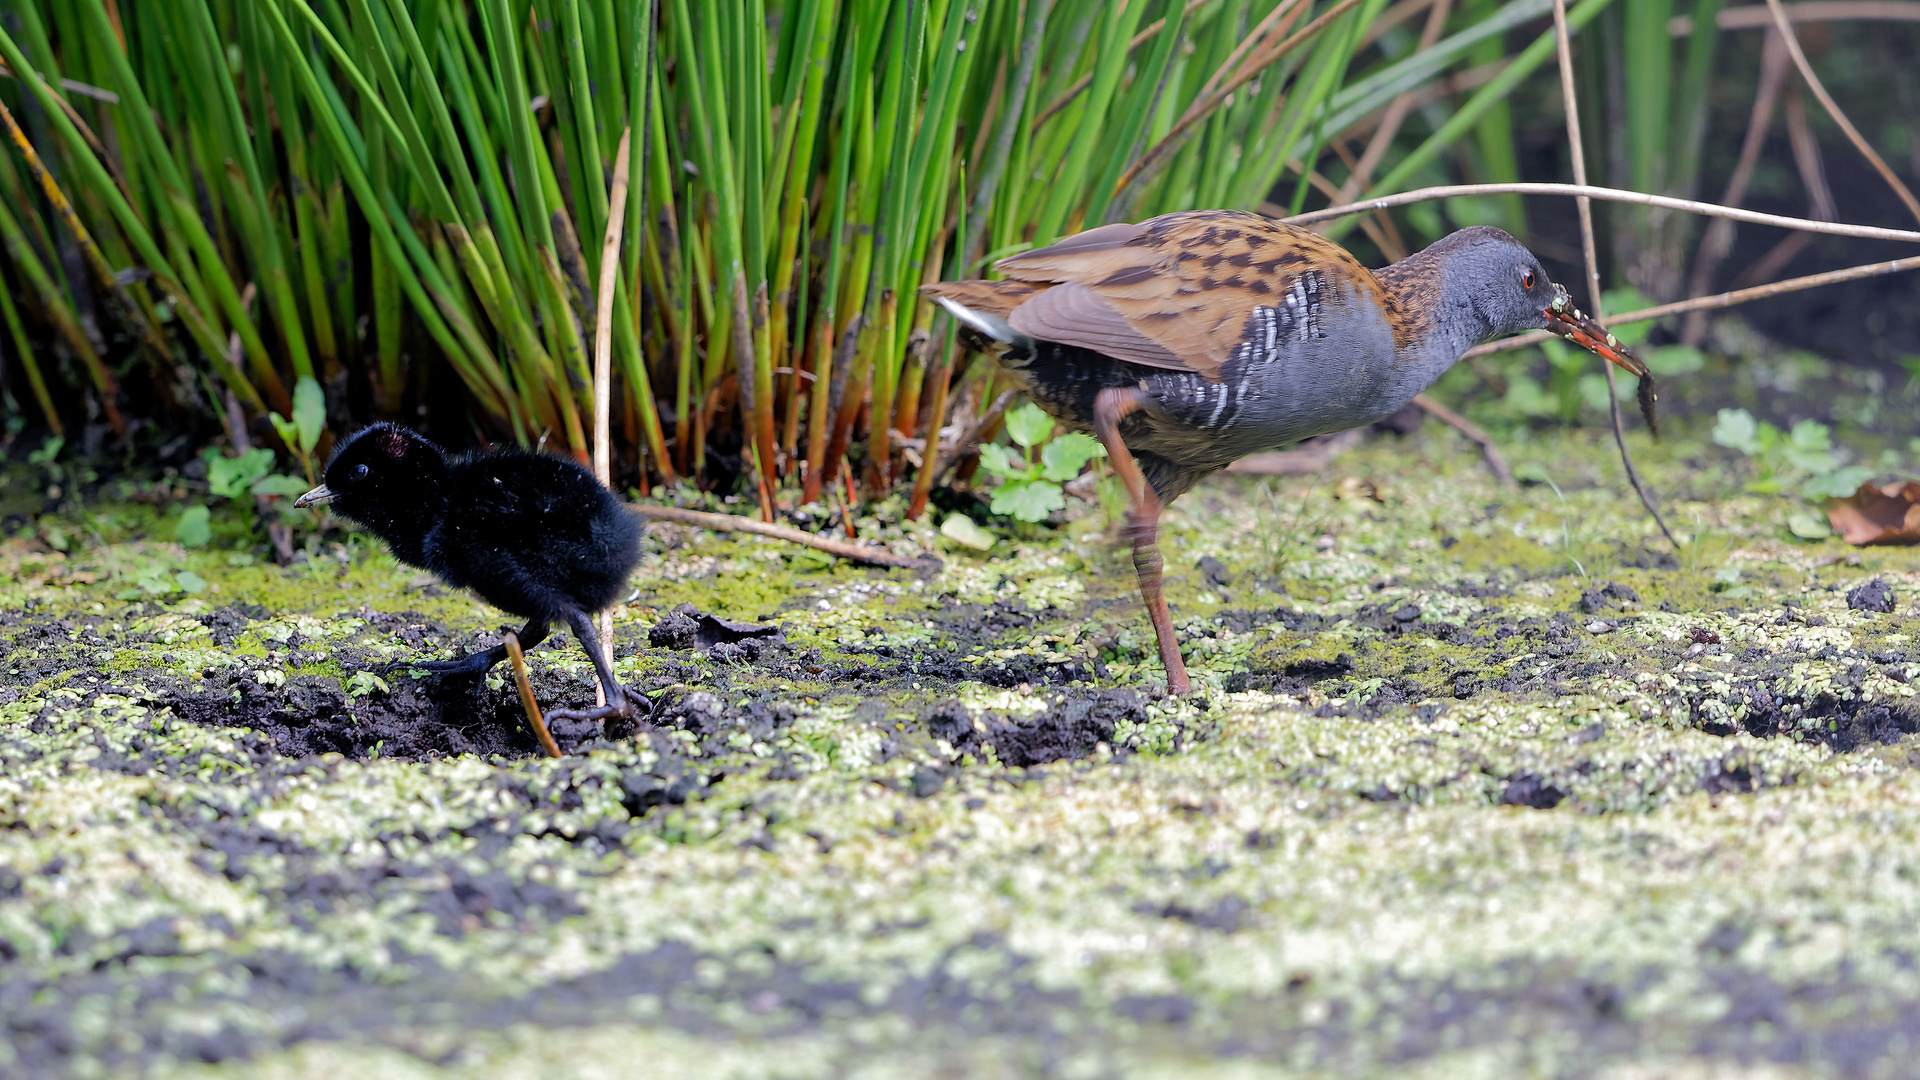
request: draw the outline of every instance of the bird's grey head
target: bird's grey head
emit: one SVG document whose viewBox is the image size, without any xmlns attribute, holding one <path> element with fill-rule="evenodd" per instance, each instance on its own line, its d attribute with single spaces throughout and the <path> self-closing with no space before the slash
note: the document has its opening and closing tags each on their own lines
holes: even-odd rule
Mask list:
<svg viewBox="0 0 1920 1080">
<path fill-rule="evenodd" d="M 1460 230 L 1433 244 L 1421 254 L 1437 257 L 1448 308 L 1472 320 L 1475 341 L 1527 330 L 1546 328 L 1559 290 L 1531 251 L 1502 229 L 1480 226 Z"/>
</svg>

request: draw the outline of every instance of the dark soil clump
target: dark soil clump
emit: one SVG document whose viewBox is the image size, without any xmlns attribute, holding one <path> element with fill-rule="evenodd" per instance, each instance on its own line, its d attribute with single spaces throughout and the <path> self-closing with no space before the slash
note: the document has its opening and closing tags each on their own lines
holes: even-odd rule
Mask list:
<svg viewBox="0 0 1920 1080">
<path fill-rule="evenodd" d="M 1849 590 L 1845 596 L 1849 609 L 1882 613 L 1890 613 L 1895 610 L 1896 597 L 1890 586 L 1883 579 L 1875 578 L 1867 583 Z"/>
<path fill-rule="evenodd" d="M 930 734 L 950 744 L 956 753 L 983 756 L 989 746 L 1001 764 L 1012 767 L 1026 767 L 1087 757 L 1102 744 L 1112 745 L 1118 721 L 1146 721 L 1146 700 L 1139 693 L 1129 690 L 1089 691 L 1071 691 L 1057 698 L 1039 715 L 1017 720 L 993 714 L 976 716 L 957 702 L 943 702 L 932 707 L 922 718 Z"/>
<path fill-rule="evenodd" d="M 649 643 L 656 648 L 691 649 L 725 660 L 737 659 L 756 660 L 767 645 L 782 640 L 780 627 L 730 620 L 698 611 L 691 603 L 684 603 L 664 614 L 649 632 Z"/>
</svg>

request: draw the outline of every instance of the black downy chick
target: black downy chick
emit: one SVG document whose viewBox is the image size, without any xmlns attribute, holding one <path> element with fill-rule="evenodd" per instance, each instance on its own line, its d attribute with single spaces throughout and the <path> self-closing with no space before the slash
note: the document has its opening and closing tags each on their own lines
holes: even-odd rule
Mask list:
<svg viewBox="0 0 1920 1080">
<path fill-rule="evenodd" d="M 558 457 L 511 451 L 487 456 L 451 457 L 415 431 L 379 422 L 343 440 L 324 471 L 324 484 L 298 498 L 298 508 L 326 504 L 382 539 L 399 561 L 430 571 L 452 587 L 469 589 L 493 606 L 529 620 L 517 636 L 526 651 L 547 637 L 549 625 L 559 620 L 570 626 L 593 662 L 608 702 L 602 709 L 552 711 L 549 718 L 588 719 L 628 715 L 626 695 L 604 659 L 590 616 L 617 600 L 639 556 L 639 523 L 585 467 Z M 452 661 L 410 662 L 408 666 L 444 673 L 481 674 L 508 657 L 505 644 Z"/>
</svg>

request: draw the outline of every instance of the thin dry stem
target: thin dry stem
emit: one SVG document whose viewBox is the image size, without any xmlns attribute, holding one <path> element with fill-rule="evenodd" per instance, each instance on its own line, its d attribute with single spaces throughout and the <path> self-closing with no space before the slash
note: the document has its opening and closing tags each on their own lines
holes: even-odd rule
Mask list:
<svg viewBox="0 0 1920 1080">
<path fill-rule="evenodd" d="M 1356 53 L 1370 46 L 1386 33 L 1405 21 L 1431 8 L 1437 0 L 1401 0 L 1366 25 L 1356 44 Z"/>
<path fill-rule="evenodd" d="M 545 723 L 528 677 L 523 651 L 516 634 L 510 631 L 504 635 L 503 642 L 507 649 L 512 671 L 523 708 L 538 741 L 549 757 L 557 759 L 563 756 Z"/>
<path fill-rule="evenodd" d="M 1366 437 L 1365 429 L 1356 428 L 1308 440 L 1295 449 L 1255 453 L 1234 461 L 1227 466 L 1227 471 L 1245 475 L 1276 476 L 1316 476 L 1325 471 L 1333 459 L 1361 443 Z"/>
<path fill-rule="evenodd" d="M 1340 0 L 1324 13 L 1271 49 L 1256 54 L 1211 94 L 1199 97 L 1168 133 L 1130 166 L 1115 185 L 1114 200 L 1124 202 L 1123 196 L 1136 180 L 1183 142 L 1189 131 L 1232 93 L 1253 79 L 1263 70 L 1354 7 L 1359 0 Z"/>
<path fill-rule="evenodd" d="M 1799 23 L 1830 21 L 1920 21 L 1920 4 L 1909 0 L 1800 0 L 1786 9 L 1792 22 Z M 1721 30 L 1748 30 L 1775 27 L 1774 16 L 1763 4 L 1722 8 L 1717 14 L 1714 25 Z M 1668 32 L 1674 36 L 1687 36 L 1695 30 L 1694 21 L 1690 15 L 1679 15 L 1668 21 Z"/>
<path fill-rule="evenodd" d="M 1809 195 L 1809 215 L 1817 219 L 1834 221 L 1838 216 L 1837 205 L 1826 179 L 1817 139 L 1808 120 L 1804 96 L 1795 85 L 1786 96 L 1784 118 L 1796 167 Z M 1783 238 L 1761 257 L 1747 266 L 1731 283 L 1736 289 L 1772 279 L 1817 238 L 1811 233 L 1795 232 Z"/>
<path fill-rule="evenodd" d="M 1423 393 L 1415 396 L 1412 402 L 1426 413 L 1454 428 L 1481 447 L 1486 465 L 1503 486 L 1515 487 L 1515 478 L 1492 438 L 1487 432 L 1448 407 Z"/>
<path fill-rule="evenodd" d="M 1920 255 L 1902 259 L 1866 264 L 1703 297 L 1699 297 L 1596 319 L 1604 327 L 1651 320 L 1677 314 L 1728 307 L 1747 302 L 1811 288 L 1891 273 L 1920 269 Z M 1465 354 L 1466 358 L 1530 346 L 1555 337 L 1543 329 L 1475 346 Z"/>
<path fill-rule="evenodd" d="M 1850 237 L 1920 243 L 1920 232 L 1815 220 L 1762 213 L 1717 204 L 1591 185 L 1525 182 L 1435 186 L 1359 202 L 1312 211 L 1283 219 L 1289 224 L 1306 225 L 1369 211 L 1458 196 L 1509 193 L 1547 195 L 1586 195 L 1596 199 L 1665 208 L 1752 223 Z"/>
<path fill-rule="evenodd" d="M 121 100 L 119 94 L 106 89 L 69 78 L 61 78 L 57 80 L 60 88 L 68 92 L 91 98 L 110 105 L 119 105 Z M 16 78 L 15 73 L 3 63 L 0 63 L 0 78 Z M 42 77 L 43 81 L 52 82 Z"/>
<path fill-rule="evenodd" d="M 1555 31 L 1571 160 L 1576 184 L 1585 186 L 1587 177 L 1578 114 L 1578 106 L 1564 0 L 1554 0 Z M 1640 479 L 1624 440 L 1624 423 L 1616 389 L 1616 377 L 1611 363 L 1602 362 L 1606 377 L 1611 420 L 1618 450 L 1629 480 L 1644 506 L 1670 544 L 1678 550 L 1679 546 Z M 1576 200 L 1582 235 L 1582 246 L 1594 317 L 1602 315 L 1602 298 L 1597 255 L 1592 222 L 1591 197 L 1582 194 Z"/>
<path fill-rule="evenodd" d="M 1093 76 L 1089 71 L 1070 86 L 1054 101 L 1042 109 L 1030 125 L 1030 131 L 1037 132 L 1041 126 L 1066 107 L 1090 86 Z M 1139 30 L 1129 43 L 1128 48 L 1129 54 L 1157 36 L 1165 27 L 1167 21 L 1164 17 Z M 1183 15 L 1190 15 L 1211 0 L 1188 0 Z M 977 161 L 982 159 L 977 152 L 970 160 Z"/>
<path fill-rule="evenodd" d="M 942 452 L 934 467 L 934 482 L 938 482 L 947 470 L 954 466 L 965 453 L 968 447 L 976 445 L 988 428 L 1001 418 L 1005 411 L 1019 394 L 1018 390 L 1006 390 L 1001 393 L 968 427 L 952 445 L 953 450 Z"/>
<path fill-rule="evenodd" d="M 1337 200 L 1348 201 L 1360 193 L 1371 178 L 1373 172 L 1383 158 L 1406 116 L 1413 107 L 1412 91 L 1406 91 L 1396 96 L 1389 105 L 1384 116 L 1375 128 L 1370 141 L 1346 181 L 1342 184 Z M 1423 52 L 1435 44 L 1444 28 L 1451 6 L 1451 0 L 1435 0 L 1415 52 Z"/>
<path fill-rule="evenodd" d="M 594 406 L 593 427 L 593 467 L 595 476 L 603 486 L 610 487 L 610 380 L 613 309 L 629 182 L 631 127 L 622 134 L 615 161 L 609 197 L 609 212 L 599 269 L 593 377 Z M 603 658 L 612 645 L 612 617 L 610 611 L 603 611 L 597 616 Z M 605 689 L 595 680 L 596 705 L 606 705 Z"/>
<path fill-rule="evenodd" d="M 925 569 L 933 565 L 929 561 L 891 554 L 883 548 L 865 546 L 818 536 L 798 529 L 747 517 L 652 505 L 633 505 L 628 508 L 645 519 L 664 521 L 718 531 L 746 532 L 796 543 L 854 561 L 904 569 Z"/>
<path fill-rule="evenodd" d="M 1806 83 L 1849 140 L 1897 194 L 1916 219 L 1920 221 L 1920 202 L 1868 143 L 1829 94 L 1805 57 L 1781 0 L 1766 0 L 1776 27 L 1783 39 L 1790 55 Z"/>
<path fill-rule="evenodd" d="M 1281 0 L 1235 47 L 1224 61 L 1212 74 L 1195 97 L 1196 103 L 1204 101 L 1217 90 L 1219 86 L 1235 72 L 1237 66 L 1253 47 L 1277 28 L 1281 32 L 1291 25 L 1290 15 L 1299 4 L 1299 0 Z M 1282 20 L 1287 20 L 1283 26 Z"/>
<path fill-rule="evenodd" d="M 1772 122 L 1772 118 L 1785 77 L 1787 61 L 1782 41 L 1777 33 L 1769 33 L 1765 40 L 1756 95 L 1740 155 L 1720 203 L 1737 207 L 1743 200 Z M 1719 264 L 1732 250 L 1735 228 L 1730 220 L 1722 218 L 1713 221 L 1706 231 L 1694 261 L 1694 267 L 1687 291 L 1696 296 L 1704 294 L 1711 284 Z M 1696 314 L 1689 317 L 1681 333 L 1681 342 L 1692 345 L 1697 343 L 1704 329 L 1704 315 Z"/>
</svg>

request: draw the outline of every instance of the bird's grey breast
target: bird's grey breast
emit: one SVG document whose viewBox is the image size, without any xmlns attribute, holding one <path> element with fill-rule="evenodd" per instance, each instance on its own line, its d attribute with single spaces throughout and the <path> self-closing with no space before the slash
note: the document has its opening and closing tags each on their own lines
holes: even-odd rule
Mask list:
<svg viewBox="0 0 1920 1080">
<path fill-rule="evenodd" d="M 1151 388 L 1170 419 L 1206 438 L 1205 456 L 1230 459 L 1318 434 L 1354 427 L 1376 418 L 1377 405 L 1393 383 L 1394 339 L 1384 314 L 1349 287 L 1317 269 L 1293 276 L 1273 296 L 1273 303 L 1255 306 L 1244 320 L 1241 337 L 1213 382 L 1194 376 L 1170 376 Z M 1197 447 L 1171 456 L 1181 459 L 1196 457 Z"/>
</svg>

